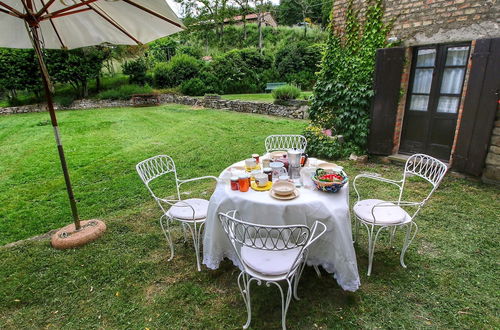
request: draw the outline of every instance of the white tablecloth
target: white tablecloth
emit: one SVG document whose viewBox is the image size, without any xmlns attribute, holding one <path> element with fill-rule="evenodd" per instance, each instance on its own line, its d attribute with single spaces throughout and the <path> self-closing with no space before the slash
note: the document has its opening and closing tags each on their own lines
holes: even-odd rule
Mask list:
<svg viewBox="0 0 500 330">
<path fill-rule="evenodd" d="M 254 223 L 279 225 L 304 224 L 311 227 L 316 220 L 323 222 L 327 227 L 327 232 L 310 247 L 307 264 L 322 266 L 327 272 L 332 273 L 340 286 L 345 290 L 354 291 L 360 287 L 360 281 L 352 239 L 349 206 L 349 188 L 346 184 L 338 193 L 327 193 L 300 188 L 300 197 L 287 201 L 277 200 L 271 197 L 268 192 L 258 192 L 251 189 L 247 192 L 232 191 L 228 182 L 220 180 L 210 200 L 205 227 L 203 246 L 203 262 L 209 269 L 217 269 L 224 258 L 229 258 L 236 266 L 240 267 L 238 260 L 222 228 L 218 218 L 218 213 L 237 209 L 242 219 Z M 244 165 L 240 162 L 232 166 Z M 227 169 L 220 174 L 222 178 Z"/>
</svg>

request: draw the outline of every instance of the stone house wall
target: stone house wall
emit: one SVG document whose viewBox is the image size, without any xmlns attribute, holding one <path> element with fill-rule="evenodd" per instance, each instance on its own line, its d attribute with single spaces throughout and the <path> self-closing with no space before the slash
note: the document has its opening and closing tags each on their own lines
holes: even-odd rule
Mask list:
<svg viewBox="0 0 500 330">
<path fill-rule="evenodd" d="M 491 136 L 490 145 L 486 159 L 486 165 L 485 169 L 483 173 L 483 181 L 488 182 L 492 182 L 500 183 L 500 103 L 497 111 L 495 125 Z"/>
<path fill-rule="evenodd" d="M 391 35 L 396 37 L 407 46 L 468 41 L 483 38 L 491 38 L 500 36 L 500 0 L 384 0 L 385 11 L 384 18 L 386 22 L 394 20 L 394 25 Z M 334 0 L 334 19 L 337 26 L 342 28 L 344 21 L 344 14 L 349 0 Z M 359 6 L 367 0 L 354 0 L 355 5 Z"/>
</svg>

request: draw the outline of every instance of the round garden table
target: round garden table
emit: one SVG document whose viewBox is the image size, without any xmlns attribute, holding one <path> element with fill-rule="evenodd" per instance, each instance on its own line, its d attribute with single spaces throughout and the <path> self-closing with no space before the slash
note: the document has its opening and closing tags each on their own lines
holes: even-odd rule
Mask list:
<svg viewBox="0 0 500 330">
<path fill-rule="evenodd" d="M 303 224 L 311 227 L 316 220 L 323 222 L 327 227 L 327 231 L 310 248 L 307 264 L 321 266 L 328 272 L 332 274 L 342 288 L 349 291 L 355 291 L 360 287 L 360 281 L 352 238 L 352 234 L 349 207 L 349 187 L 347 183 L 338 193 L 327 193 L 302 187 L 298 189 L 300 194 L 297 198 L 290 200 L 278 200 L 270 196 L 270 191 L 256 191 L 250 188 L 247 192 L 232 191 L 228 179 L 231 167 L 243 167 L 245 162 L 241 161 L 225 169 L 220 175 L 220 179 L 209 203 L 208 212 L 205 224 L 205 231 L 203 245 L 203 262 L 209 269 L 217 269 L 224 258 L 228 258 L 237 266 L 241 268 L 237 257 L 218 219 L 218 213 L 237 209 L 243 221 L 269 225 L 282 225 Z"/>
</svg>

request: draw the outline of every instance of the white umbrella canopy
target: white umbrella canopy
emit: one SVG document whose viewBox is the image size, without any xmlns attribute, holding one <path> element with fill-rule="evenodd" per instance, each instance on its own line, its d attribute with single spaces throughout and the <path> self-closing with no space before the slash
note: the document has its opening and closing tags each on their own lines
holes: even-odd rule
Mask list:
<svg viewBox="0 0 500 330">
<path fill-rule="evenodd" d="M 57 232 L 52 238 L 52 246 L 60 248 L 68 248 L 82 245 L 98 237 L 105 229 L 104 223 L 98 220 L 86 221 L 85 225 L 81 225 L 73 192 L 53 103 L 50 80 L 44 60 L 43 49 L 70 49 L 96 45 L 104 43 L 128 45 L 141 44 L 181 31 L 185 28 L 165 0 L 0 0 L 0 47 L 11 48 L 34 48 L 40 68 L 49 112 L 73 217 L 74 225 L 68 225 Z"/>
<path fill-rule="evenodd" d="M 31 0 L 32 12 L 38 16 L 40 38 L 44 48 L 57 49 L 65 48 L 70 49 L 106 43 L 128 45 L 145 43 L 180 31 L 185 28 L 165 0 L 134 0 L 130 1 L 112 0 Z M 15 48 L 34 48 L 26 30 L 24 14 L 26 16 L 29 0 L 0 0 L 0 47 Z"/>
</svg>

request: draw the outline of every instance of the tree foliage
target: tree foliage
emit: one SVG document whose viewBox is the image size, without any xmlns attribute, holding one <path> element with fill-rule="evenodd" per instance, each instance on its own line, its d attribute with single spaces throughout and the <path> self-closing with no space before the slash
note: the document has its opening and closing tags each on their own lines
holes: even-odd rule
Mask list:
<svg viewBox="0 0 500 330">
<path fill-rule="evenodd" d="M 314 92 L 313 102 L 310 111 L 310 117 L 314 125 L 323 128 L 333 129 L 336 133 L 344 136 L 345 143 L 343 147 L 345 152 L 364 153 L 366 148 L 369 129 L 369 106 L 373 93 L 372 89 L 376 50 L 386 46 L 386 37 L 392 26 L 392 23 L 386 24 L 382 20 L 384 12 L 382 0 L 367 0 L 363 21 L 360 16 L 360 10 L 353 7 L 353 0 L 349 0 L 345 20 L 345 29 L 338 28 L 332 21 L 331 28 L 331 33 L 328 38 L 326 51 L 322 61 L 322 66 Z"/>
<path fill-rule="evenodd" d="M 35 57 L 33 50 L 15 49 L 6 49 L 0 48 L 0 90 L 5 90 L 10 100 L 14 100 L 17 96 L 17 92 L 21 90 L 33 90 L 37 93 L 39 93 L 41 89 L 41 83 L 38 63 Z"/>
<path fill-rule="evenodd" d="M 220 89 L 225 93 L 248 93 L 257 92 L 262 90 L 262 85 L 266 82 L 259 80 L 260 76 L 266 70 L 270 69 L 272 65 L 272 58 L 266 54 L 261 54 L 259 50 L 255 48 L 247 48 L 243 49 L 235 49 L 215 58 L 211 65 L 211 71 L 217 78 L 220 83 Z"/>
<path fill-rule="evenodd" d="M 88 47 L 71 50 L 50 50 L 48 53 L 48 68 L 51 76 L 55 82 L 68 83 L 75 89 L 79 97 L 88 97 L 88 82 L 92 79 L 98 79 L 104 62 L 109 54 L 101 47 Z"/>
<path fill-rule="evenodd" d="M 286 77 L 287 82 L 302 86 L 303 89 L 307 89 L 313 86 L 315 79 L 315 74 L 319 69 L 319 65 L 321 61 L 323 46 L 322 44 L 311 44 L 305 41 L 301 41 L 294 43 L 286 44 L 277 51 L 274 64 L 277 72 L 281 77 Z"/>
</svg>

